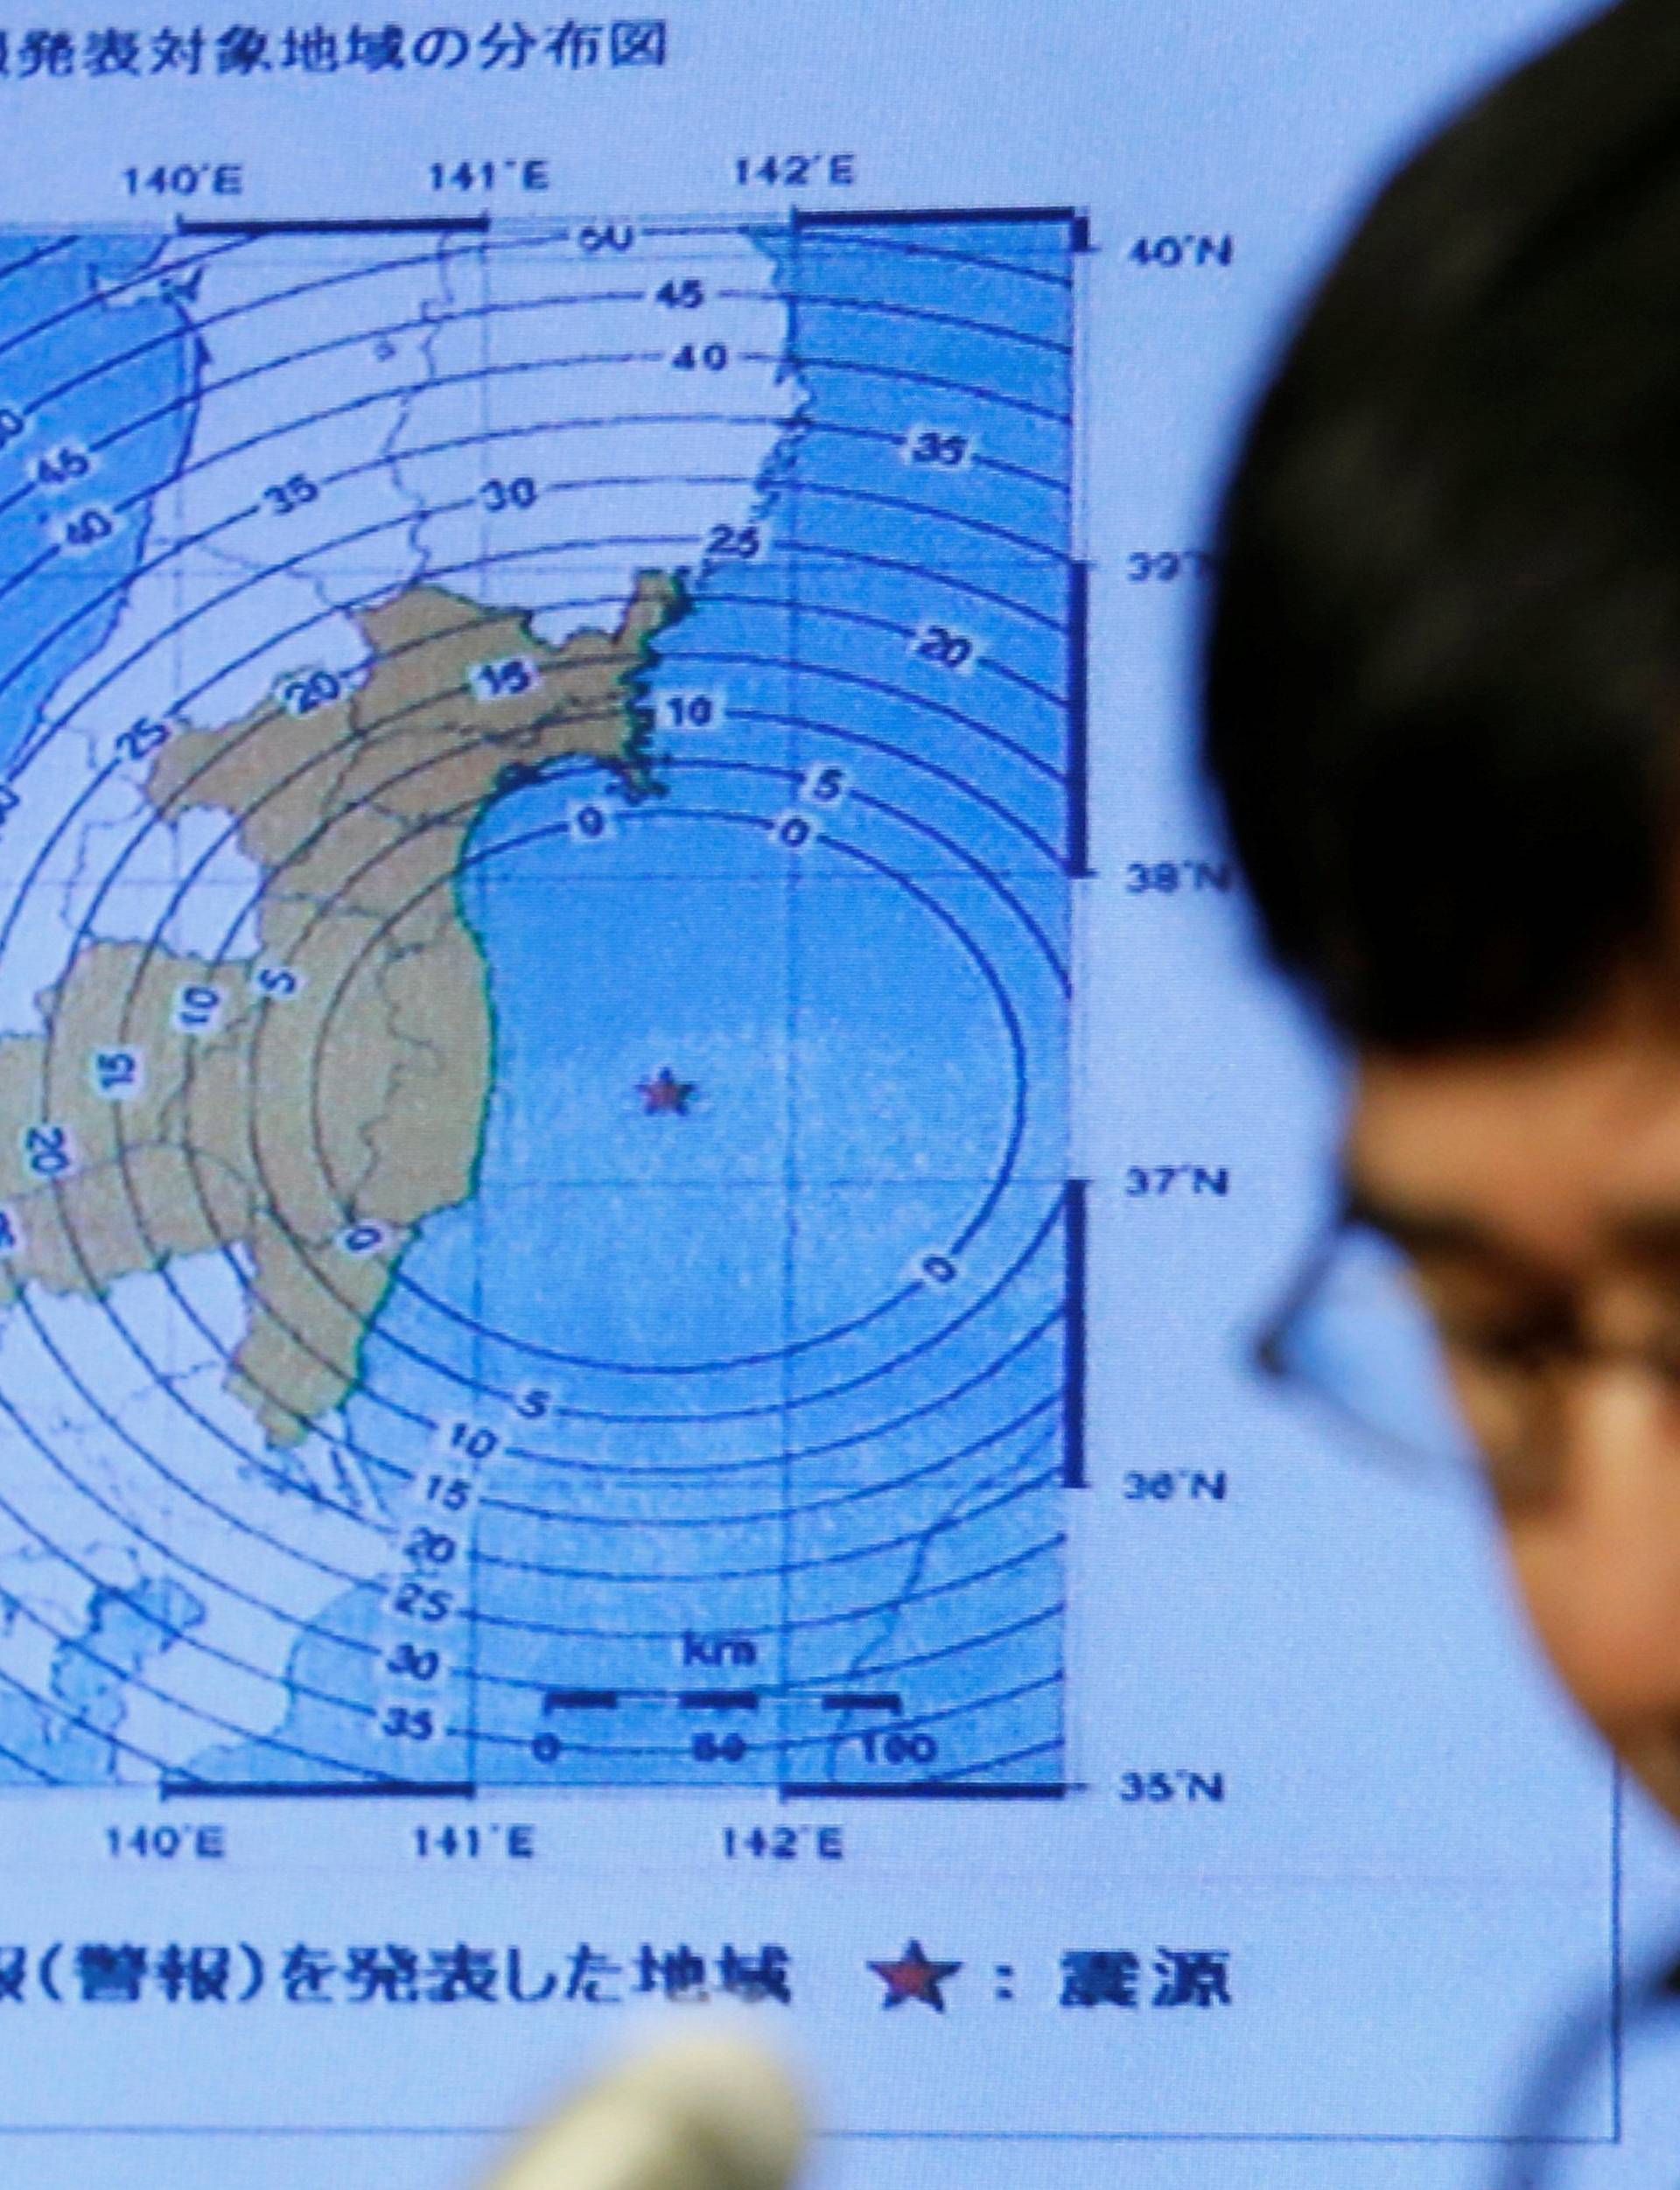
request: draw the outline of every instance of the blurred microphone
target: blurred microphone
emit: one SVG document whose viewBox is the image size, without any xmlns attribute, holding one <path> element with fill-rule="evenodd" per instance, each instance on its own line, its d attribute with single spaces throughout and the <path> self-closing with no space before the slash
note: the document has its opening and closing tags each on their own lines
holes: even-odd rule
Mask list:
<svg viewBox="0 0 1680 2190">
<path fill-rule="evenodd" d="M 696 2037 L 657 2047 L 584 2091 L 496 2180 L 492 2190 L 785 2190 L 799 2163 L 808 2135 L 802 2105 L 786 2073 L 771 2057 L 742 2041 L 719 2037 Z"/>
</svg>

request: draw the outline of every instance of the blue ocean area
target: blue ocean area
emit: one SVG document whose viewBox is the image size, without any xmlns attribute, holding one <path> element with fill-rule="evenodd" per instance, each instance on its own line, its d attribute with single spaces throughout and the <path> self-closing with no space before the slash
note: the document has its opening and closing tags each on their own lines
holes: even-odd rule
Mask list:
<svg viewBox="0 0 1680 2190">
<path fill-rule="evenodd" d="M 163 246 L 157 235 L 8 235 L 0 245 L 0 766 L 47 730 L 42 710 L 69 672 L 104 645 L 144 550 L 153 500 L 178 473 L 192 432 L 198 367 L 197 342 L 178 302 L 146 274 Z M 95 536 L 81 545 L 68 536 L 92 513 Z"/>
<path fill-rule="evenodd" d="M 199 1760 L 206 1778 L 369 1776 L 438 1782 L 1058 1791 L 1062 1784 L 1062 1536 L 1069 1467 L 1068 907 L 1074 761 L 1074 574 L 1069 559 L 1071 240 L 1066 222 L 767 229 L 801 409 L 762 478 L 761 552 L 706 564 L 643 680 L 658 795 L 637 797 L 579 763 L 510 790 L 488 808 L 462 861 L 458 899 L 482 949 L 494 1019 L 494 1084 L 473 1198 L 419 1228 L 370 1336 L 347 1427 L 388 1497 L 400 1543 L 440 1464 L 469 1485 L 439 1554 L 340 1600 L 295 1655 L 293 1711 L 273 1739 Z M 415 1641 L 437 1647 L 426 1683 L 391 1676 Z M 431 1633 L 417 1587 L 447 1594 Z"/>
</svg>

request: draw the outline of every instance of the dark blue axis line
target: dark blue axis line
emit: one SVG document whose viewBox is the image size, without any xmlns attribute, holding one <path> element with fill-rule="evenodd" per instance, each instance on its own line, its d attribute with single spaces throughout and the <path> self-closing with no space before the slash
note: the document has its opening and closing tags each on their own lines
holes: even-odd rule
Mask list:
<svg viewBox="0 0 1680 2190">
<path fill-rule="evenodd" d="M 351 1782 L 307 1780 L 241 1781 L 215 1780 L 192 1773 L 186 1767 L 176 1767 L 159 1781 L 157 1792 L 164 1802 L 192 1799 L 252 1802 L 289 1800 L 312 1802 L 354 1799 L 451 1801 L 472 1801 L 480 1791 L 475 1781 L 460 1780 L 387 1778 Z M 330 2136 L 336 2133 L 330 2130 L 302 2133 Z"/>
<path fill-rule="evenodd" d="M 489 234 L 490 215 L 486 213 L 476 214 L 376 218 L 245 220 L 178 217 L 174 233 L 185 236 L 234 234 L 252 241 L 284 237 L 340 238 L 354 235 L 426 233 L 436 236 L 466 233 L 480 238 Z M 566 232 L 557 231 L 554 240 L 564 241 Z"/>
<path fill-rule="evenodd" d="M 1048 1690 L 1062 1691 L 1066 1683 L 1065 1671 L 1059 1668 L 1054 1671 L 980 1697 L 958 1698 L 894 1722 L 892 1732 L 914 1732 L 969 1718 Z M 932 1782 L 956 1781 L 976 1772 L 996 1769 L 1040 1753 L 1059 1753 L 1063 1744 L 1059 1737 L 1027 1749 L 930 1776 Z M 864 1728 L 817 1739 L 835 1750 L 862 1744 L 875 1729 Z M 787 1743 L 789 1749 L 814 1746 L 809 1739 L 794 1737 Z M 890 1785 L 890 1781 L 849 1782 L 845 1784 Z"/>
<path fill-rule="evenodd" d="M 428 253 L 421 255 L 410 262 L 418 265 L 423 265 L 430 264 L 436 262 L 441 266 L 444 263 L 444 255 L 439 254 Z M 184 473 L 178 471 L 176 474 L 172 475 L 172 479 L 162 482 L 158 486 L 145 491 L 148 497 L 161 490 L 163 486 L 165 486 L 178 480 Z M 383 392 L 377 398 L 363 399 L 366 400 L 388 401 L 393 400 L 396 391 L 390 391 L 387 392 Z M 417 384 L 416 388 L 413 392 L 419 393 L 426 387 L 441 385 L 442 383 L 437 381 L 432 381 Z M 131 575 L 130 580 L 125 581 L 124 587 L 118 590 L 126 590 L 127 585 L 132 584 L 134 577 L 140 576 L 143 572 L 137 571 Z M 227 451 L 220 452 L 218 458 L 211 459 L 211 461 L 220 460 L 220 457 L 228 455 L 236 452 L 235 451 Z M 368 277 L 368 271 L 374 270 L 390 270 L 388 266 L 382 269 L 370 269 L 362 273 L 359 277 L 364 278 Z M 307 284 L 298 285 L 304 289 L 332 284 Z M 179 338 L 174 335 L 169 337 L 161 339 L 166 342 L 172 342 Z M 245 448 L 254 444 L 251 441 L 244 444 L 238 444 L 241 449 Z M 259 307 L 252 305 L 242 308 L 247 311 L 253 311 Z M 265 436 L 254 437 L 255 440 L 260 440 L 272 437 Z M 976 389 L 970 391 L 977 394 L 983 394 L 986 391 Z M 19 669 L 27 665 L 28 660 L 31 658 L 26 658 L 25 662 L 19 665 Z M 189 471 L 200 468 L 195 466 L 189 466 L 186 469 Z M 127 503 L 117 506 L 122 507 L 125 507 L 129 506 Z M 284 431 L 292 430 L 289 427 L 282 430 Z M 518 307 L 510 306 L 506 309 L 514 309 Z M 216 315 L 215 317 L 219 318 L 224 315 Z M 69 384 L 73 386 L 77 383 L 73 382 Z M 356 406 L 348 406 L 346 408 L 354 408 Z M 144 347 L 147 346 L 136 346 L 139 347 Z M 235 378 L 245 377 L 244 376 L 234 376 Z M 55 637 L 61 634 L 54 633 Z M 347 276 L 340 278 L 352 278 Z M 18 672 L 14 671 L 14 675 Z M 393 263 L 402 263 L 400 262 Z M 36 567 L 39 567 L 38 563 Z"/>
<path fill-rule="evenodd" d="M 953 1767 L 948 1772 L 935 1774 L 928 1784 L 947 1792 L 962 1792 L 983 1795 L 994 1791 L 984 1786 L 964 1786 L 962 1782 L 972 1782 L 980 1773 L 1002 1770 L 1027 1761 L 1042 1755 L 1060 1755 L 1065 1745 L 1061 1736 L 976 1763 Z M 1056 1793 L 1066 1793 L 1066 1788 L 1056 1788 Z"/>
<path fill-rule="evenodd" d="M 1054 1468 L 1029 1478 L 1023 1472 L 1039 1466 L 1054 1442 L 1053 1433 L 1040 1432 L 1018 1447 L 1009 1459 L 970 1480 L 954 1493 L 947 1485 L 942 1494 L 946 1501 L 895 1549 L 909 1552 L 892 1610 L 885 1615 L 880 1630 L 849 1659 L 844 1678 L 851 1684 L 878 1677 L 879 1655 L 900 1643 L 906 1620 L 902 1606 L 914 1597 L 937 1558 L 947 1555 L 975 1520 L 982 1520 L 1014 1504 L 1018 1499 L 1046 1487 Z M 979 1630 L 970 1639 L 976 1648 L 990 1647 L 995 1629 Z M 856 1714 L 847 1714 L 843 1739 L 859 1731 Z M 835 1553 L 826 1564 L 845 1564 L 849 1554 Z M 860 1731 L 871 1731 L 867 1720 Z"/>
<path fill-rule="evenodd" d="M 919 231 L 944 227 L 969 230 L 1010 226 L 1027 231 L 1062 228 L 1074 232 L 1082 226 L 1084 218 L 1074 206 L 1039 204 L 985 206 L 970 203 L 960 206 L 872 208 L 830 206 L 812 208 L 796 203 L 791 216 L 798 234 L 910 229 Z"/>
<path fill-rule="evenodd" d="M 1046 1755 L 1060 1759 L 1066 1743 L 1060 1737 L 954 1770 L 949 1774 L 924 1780 L 794 1781 L 784 1783 L 778 1791 L 782 1800 L 1064 1800 L 1073 1790 L 1065 1781 L 980 1781 L 975 1774 L 1000 1771 Z"/>
<path fill-rule="evenodd" d="M 434 269 L 445 276 L 450 266 L 461 261 L 488 261 L 493 254 L 528 248 L 518 242 L 480 241 L 458 252 L 438 248 L 374 262 L 280 290 L 196 320 L 183 311 L 179 326 L 102 360 L 39 394 L 31 403 L 34 411 L 158 349 L 168 349 L 212 329 L 302 297 L 413 269 Z M 91 445 L 103 451 L 133 432 L 272 370 L 315 358 L 342 346 L 424 329 L 434 334 L 457 320 L 478 318 L 486 311 L 514 312 L 555 304 L 633 302 L 646 297 L 646 290 L 558 295 L 463 310 L 438 321 L 423 318 L 364 328 L 351 336 L 279 354 L 246 371 L 201 385 L 197 392 L 126 423 Z M 24 330 L 0 348 L 1 353 L 83 311 L 107 309 L 109 297 L 130 287 L 168 278 L 228 255 L 220 249 L 178 262 L 160 278 L 154 262 L 132 281 L 94 292 L 67 311 Z M 394 400 L 436 383 L 423 382 L 387 391 L 369 401 Z M 218 452 L 217 460 L 276 437 L 261 435 Z M 304 422 L 294 418 L 278 430 L 283 434 Z M 15 497 L 0 503 L 0 512 L 11 507 Z M 174 482 L 178 471 L 151 492 Z"/>
<path fill-rule="evenodd" d="M 779 1620 L 756 1626 L 737 1624 L 734 1632 L 769 1641 L 783 1633 L 802 1633 L 895 1618 L 929 1602 L 974 1588 L 1062 1550 L 1066 1536 L 1060 1531 L 991 1564 L 926 1587 L 896 1592 L 889 1598 L 807 1618 Z M 486 1612 L 475 1602 L 460 1615 L 484 1628 L 578 1643 L 676 1642 L 685 1631 L 562 1628 Z M 981 1628 L 930 1652 L 867 1668 L 868 1678 L 990 1649 L 1018 1631 L 1043 1623 L 1066 1606 L 1059 1596 L 1054 1605 L 1000 1628 Z M 479 1660 L 473 1677 L 478 1685 L 528 1697 L 544 1695 L 556 1688 L 555 1676 L 528 1679 L 492 1672 Z M 826 1725 L 806 1736 L 788 1737 L 788 1746 L 830 1748 L 837 1740 L 861 1739 L 867 1727 L 848 1735 Z M 527 1748 L 531 1736 L 500 1733 L 474 1719 L 472 1739 Z M 943 1702 L 918 1715 L 896 1716 L 893 1731 L 914 1732 L 948 1711 Z M 776 1692 L 777 1703 L 808 1703 L 795 1686 Z M 942 1536 L 955 1536 L 967 1519 L 937 1525 Z M 835 1681 L 850 1676 L 837 1672 L 809 1679 Z M 462 1728 L 452 1729 L 452 1738 L 460 1738 Z"/>
<path fill-rule="evenodd" d="M 94 1740 L 120 1750 L 160 1774 L 169 1768 L 164 1760 L 94 1725 L 70 1705 L 32 1689 L 17 1676 L 0 1668 L 0 1683 L 23 1699 L 26 1707 L 90 1735 Z M 48 1634 L 58 1637 L 58 1632 L 25 1604 L 19 1606 L 32 1624 L 42 1627 Z M 49 1779 L 47 1783 L 56 1786 L 74 1785 L 79 1782 Z M 24 1763 L 12 1753 L 5 1752 L 10 1761 Z M 70 1639 L 59 1637 L 62 1643 Z"/>
<path fill-rule="evenodd" d="M 784 1802 L 805 1800 L 971 1800 L 976 1802 L 1063 1801 L 1074 1790 L 1062 1781 L 991 1782 L 970 1784 L 956 1781 L 788 1781 L 777 1786 L 778 1799 Z M 1060 1751 L 1061 1743 L 1041 1745 L 1046 1751 Z M 854 2132 L 822 2132 L 840 2138 Z M 998 2141 L 1009 2141 L 1005 2133 Z"/>
<path fill-rule="evenodd" d="M 954 1781 L 971 1778 L 979 1772 L 999 1769 L 1022 1762 L 1041 1754 L 1060 1753 L 1063 1743 L 1059 1739 L 1010 1753 L 980 1764 L 955 1767 L 948 1774 L 937 1775 L 936 1779 Z"/>
</svg>

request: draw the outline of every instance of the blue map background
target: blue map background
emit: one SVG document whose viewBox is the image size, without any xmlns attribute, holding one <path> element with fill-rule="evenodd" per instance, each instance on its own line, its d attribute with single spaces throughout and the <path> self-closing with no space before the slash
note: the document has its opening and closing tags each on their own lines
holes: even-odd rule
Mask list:
<svg viewBox="0 0 1680 2190">
<path fill-rule="evenodd" d="M 451 1739 L 428 1746 L 424 1773 L 441 1781 L 1061 1788 L 1061 1515 L 1064 1470 L 1067 1119 L 1071 232 L 1062 222 L 763 232 L 791 305 L 802 418 L 763 479 L 764 552 L 707 567 L 647 687 L 666 796 L 621 807 L 602 842 L 567 828 L 588 775 L 569 767 L 498 801 L 471 845 L 460 886 L 486 955 L 497 1026 L 495 1092 L 475 1200 L 425 1224 L 370 1340 L 352 1433 L 396 1473 L 424 1471 L 428 1426 L 460 1416 L 504 1424 L 522 1394 L 543 1417 L 509 1434 L 479 1480 L 467 1648 L 453 1678 Z M 299 1648 L 298 1705 L 279 1744 L 200 1760 L 206 1776 L 303 1777 L 313 1755 L 390 1774 L 372 1720 L 328 1704 L 381 1630 L 381 1594 L 363 1591 Z M 966 675 L 913 655 L 928 623 L 973 633 L 979 661 Z M 974 450 L 955 472 L 907 460 L 906 437 L 934 423 Z M 698 1089 L 690 1116 L 648 1117 L 637 1088 L 666 1068 Z M 670 731 L 670 694 L 717 694 L 723 718 L 700 734 Z M 811 772 L 838 765 L 850 786 L 832 814 L 801 799 Z M 774 840 L 777 817 L 802 810 L 820 833 L 799 853 Z M 863 1692 L 895 1702 L 848 1711 L 830 1699 Z"/>
</svg>

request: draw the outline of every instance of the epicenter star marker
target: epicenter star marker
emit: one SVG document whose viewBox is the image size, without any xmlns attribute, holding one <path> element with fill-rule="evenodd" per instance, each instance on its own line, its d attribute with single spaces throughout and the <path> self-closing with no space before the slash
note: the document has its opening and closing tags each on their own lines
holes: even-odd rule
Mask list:
<svg viewBox="0 0 1680 2190">
<path fill-rule="evenodd" d="M 643 1098 L 645 1115 L 685 1116 L 690 1115 L 692 1104 L 698 1092 L 698 1084 L 678 1080 L 669 1067 L 665 1066 L 650 1080 L 639 1083 L 638 1091 Z"/>
<path fill-rule="evenodd" d="M 919 1940 L 912 1939 L 897 1961 L 871 1961 L 867 1966 L 882 1979 L 887 1989 L 882 2005 L 889 2010 L 910 2000 L 920 2000 L 942 2014 L 946 2009 L 941 1985 L 962 1970 L 961 1962 L 940 1962 L 928 1958 Z"/>
</svg>

